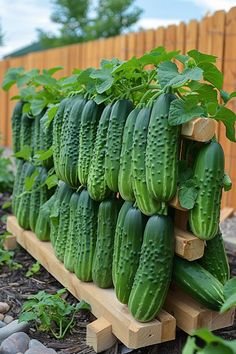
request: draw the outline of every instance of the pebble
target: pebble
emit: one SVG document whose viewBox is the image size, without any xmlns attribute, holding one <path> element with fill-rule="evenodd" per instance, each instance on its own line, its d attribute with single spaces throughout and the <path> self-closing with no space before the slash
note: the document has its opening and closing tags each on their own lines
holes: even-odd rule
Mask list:
<svg viewBox="0 0 236 354">
<path fill-rule="evenodd" d="M 7 326 L 6 325 L 6 323 L 0 320 L 0 328 Z"/>
<path fill-rule="evenodd" d="M 57 354 L 55 350 L 48 348 L 46 348 L 43 344 L 42 347 L 32 347 L 25 352 L 24 354 Z"/>
<path fill-rule="evenodd" d="M 16 332 L 18 333 L 14 333 L 7 338 L 3 341 L 0 347 L 0 354 L 16 354 L 20 352 L 21 352 L 25 353 L 27 350 L 29 346 L 30 337 L 25 333 L 23 332 Z"/>
<path fill-rule="evenodd" d="M 41 342 L 35 339 L 31 339 L 29 343 L 29 348 L 42 348 L 44 349 L 45 347 Z"/>
<path fill-rule="evenodd" d="M 14 319 L 13 317 L 9 315 L 5 315 L 4 320 L 5 323 L 7 324 L 11 323 Z"/>
<path fill-rule="evenodd" d="M 29 324 L 25 322 L 20 322 L 19 324 L 18 320 L 15 320 L 13 321 L 5 326 L 6 327 L 0 328 L 0 343 L 8 337 L 13 334 L 17 332 L 23 332 L 28 330 L 29 326 Z"/>
<path fill-rule="evenodd" d="M 0 313 L 3 313 L 1 314 L 5 313 L 9 311 L 10 307 L 7 303 L 3 302 L 0 302 Z"/>
</svg>

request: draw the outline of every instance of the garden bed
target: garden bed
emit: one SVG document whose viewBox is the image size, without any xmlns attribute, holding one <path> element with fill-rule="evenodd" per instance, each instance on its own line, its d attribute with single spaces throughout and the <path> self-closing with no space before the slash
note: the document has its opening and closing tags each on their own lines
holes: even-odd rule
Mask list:
<svg viewBox="0 0 236 354">
<path fill-rule="evenodd" d="M 23 265 L 22 269 L 10 270 L 6 267 L 1 268 L 0 281 L 1 296 L 0 301 L 7 301 L 11 306 L 9 314 L 16 318 L 18 317 L 22 305 L 30 294 L 34 294 L 41 290 L 51 293 L 55 293 L 61 286 L 45 269 L 41 268 L 40 272 L 30 277 L 26 277 L 26 272 L 36 261 L 23 249 L 19 246 L 15 253 L 14 261 Z M 57 341 L 45 333 L 38 333 L 34 327 L 30 327 L 30 337 L 35 338 L 39 340 L 49 347 L 54 348 L 59 354 L 66 353 L 94 353 L 94 351 L 86 345 L 86 325 L 94 320 L 94 318 L 91 313 L 82 310 L 77 316 L 76 324 L 71 333 L 67 335 L 65 339 L 61 341 Z M 186 340 L 186 334 L 180 330 L 177 331 L 177 340 L 133 351 L 133 353 L 143 353 L 180 354 Z M 235 325 L 226 329 L 216 331 L 217 334 L 228 339 L 236 339 Z M 232 275 L 236 275 L 236 252 L 228 251 Z M 118 347 L 117 345 L 105 352 L 108 353 L 122 353 L 122 346 Z M 65 295 L 68 302 L 73 303 L 78 301 L 69 293 Z M 1 204 L 7 200 L 8 196 L 2 196 L 1 200 Z M 230 223 L 231 227 L 235 227 L 231 219 L 225 223 Z M 2 224 L 1 234 L 4 230 L 4 224 Z"/>
</svg>

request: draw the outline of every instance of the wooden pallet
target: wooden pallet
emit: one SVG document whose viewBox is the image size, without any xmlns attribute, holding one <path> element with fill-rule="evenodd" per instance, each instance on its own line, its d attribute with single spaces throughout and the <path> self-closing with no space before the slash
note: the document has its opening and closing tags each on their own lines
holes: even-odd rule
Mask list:
<svg viewBox="0 0 236 354">
<path fill-rule="evenodd" d="M 10 233 L 15 236 L 17 242 L 31 254 L 50 273 L 66 288 L 78 299 L 83 299 L 90 304 L 92 313 L 98 318 L 87 326 L 87 344 L 93 347 L 97 353 L 110 348 L 117 338 L 128 347 L 134 349 L 175 339 L 176 324 L 187 333 L 192 333 L 193 330 L 203 326 L 212 329 L 218 329 L 232 325 L 234 314 L 233 310 L 221 315 L 216 312 L 208 310 L 200 305 L 188 296 L 177 289 L 170 289 L 164 308 L 160 313 L 156 319 L 148 323 L 142 323 L 138 322 L 130 315 L 126 306 L 122 304 L 117 300 L 113 289 L 100 289 L 95 284 L 82 282 L 76 276 L 65 269 L 63 264 L 55 257 L 51 244 L 48 242 L 42 242 L 37 239 L 34 233 L 24 230 L 19 226 L 15 217 L 9 216 L 7 222 L 7 228 Z"/>
<path fill-rule="evenodd" d="M 63 264 L 55 257 L 51 244 L 48 242 L 42 242 L 37 239 L 34 233 L 24 230 L 19 226 L 15 217 L 11 215 L 7 221 L 7 227 L 8 231 L 15 235 L 18 243 L 24 248 L 51 274 L 78 299 L 82 299 L 89 303 L 91 307 L 91 311 L 98 319 L 87 327 L 87 343 L 93 347 L 97 353 L 110 347 L 116 338 L 117 338 L 129 348 L 138 348 L 175 339 L 176 325 L 176 321 L 174 317 L 164 310 L 161 311 L 157 319 L 148 323 L 142 323 L 138 322 L 130 315 L 126 306 L 122 304 L 117 300 L 113 289 L 104 289 L 98 288 L 95 284 L 82 282 L 76 276 L 65 269 Z"/>
</svg>

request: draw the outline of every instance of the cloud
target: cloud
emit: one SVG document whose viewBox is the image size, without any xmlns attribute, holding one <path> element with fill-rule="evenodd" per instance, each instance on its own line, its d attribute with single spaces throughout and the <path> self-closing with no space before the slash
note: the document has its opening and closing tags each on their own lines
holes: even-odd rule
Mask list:
<svg viewBox="0 0 236 354">
<path fill-rule="evenodd" d="M 135 26 L 136 28 L 149 29 L 154 29 L 158 27 L 164 26 L 165 27 L 171 24 L 177 24 L 181 21 L 178 19 L 170 19 L 152 18 L 142 18 L 144 19 L 140 19 Z"/>
<path fill-rule="evenodd" d="M 223 10 L 227 11 L 231 8 L 235 6 L 236 4 L 235 0 L 181 0 L 185 2 L 190 2 L 196 5 L 197 6 L 201 7 L 207 11 L 212 11 Z"/>
<path fill-rule="evenodd" d="M 35 0 L 24 0 L 18 1 L 14 0 L 10 1 L 4 0 L 0 0 L 0 4 L 1 12 L 0 16 L 2 28 L 4 33 L 4 46 L 0 48 L 0 57 L 28 45 L 37 40 L 36 28 L 41 28 L 47 31 L 57 31 L 58 26 L 51 22 L 50 18 L 51 10 L 50 6 L 48 6 L 48 0 L 43 0 L 39 1 Z"/>
</svg>

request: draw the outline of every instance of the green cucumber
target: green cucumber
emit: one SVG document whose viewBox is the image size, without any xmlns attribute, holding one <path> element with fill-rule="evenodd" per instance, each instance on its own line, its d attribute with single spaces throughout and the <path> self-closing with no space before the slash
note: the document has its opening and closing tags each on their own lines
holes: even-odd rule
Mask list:
<svg viewBox="0 0 236 354">
<path fill-rule="evenodd" d="M 128 303 L 129 310 L 136 320 L 143 322 L 150 321 L 154 319 L 161 309 L 165 301 L 171 280 L 174 251 L 174 231 L 171 219 L 166 216 L 153 215 L 155 216 L 150 217 L 146 225 L 145 229 L 138 270 L 137 270 Z"/>
<path fill-rule="evenodd" d="M 219 311 L 224 302 L 223 285 L 209 272 L 196 262 L 190 262 L 175 256 L 173 271 L 173 280 L 176 285 L 185 291 L 195 299 L 208 308 L 215 311 Z"/>
<path fill-rule="evenodd" d="M 118 264 L 118 268 L 116 276 L 115 290 L 117 298 L 121 303 L 128 304 L 130 294 L 138 267 L 141 249 L 143 238 L 143 234 L 145 226 L 145 218 L 139 209 L 135 207 L 131 207 L 126 214 L 124 224 L 121 240 L 120 249 L 120 255 Z"/>
<path fill-rule="evenodd" d="M 107 141 L 105 163 L 105 175 L 107 186 L 114 192 L 118 192 L 118 177 L 120 166 L 120 157 L 122 144 L 123 134 L 125 123 L 128 116 L 133 107 L 131 102 L 127 100 L 119 100 L 115 102 L 112 108 L 109 124 L 107 136 Z"/>
<path fill-rule="evenodd" d="M 161 94 L 155 102 L 152 109 L 148 131 L 146 155 L 146 163 L 147 187 L 152 197 L 160 201 L 164 201 L 166 202 L 173 198 L 176 193 L 177 187 L 178 157 L 179 159 L 179 146 L 180 128 L 177 126 L 170 126 L 168 123 L 168 116 L 171 102 L 177 97 L 171 94 Z"/>
<path fill-rule="evenodd" d="M 133 135 L 136 120 L 137 116 L 140 111 L 140 108 L 134 108 L 130 113 L 126 121 L 124 129 L 122 145 L 121 153 L 120 158 L 120 166 L 118 178 L 118 186 L 119 192 L 121 196 L 124 200 L 131 201 L 135 200 L 134 194 L 132 186 L 132 170 L 130 161 L 132 157 Z"/>
<path fill-rule="evenodd" d="M 21 123 L 22 111 L 24 103 L 21 101 L 19 101 L 15 104 L 11 119 L 12 131 L 12 148 L 14 153 L 20 151 L 20 141 Z"/>
<path fill-rule="evenodd" d="M 208 240 L 212 239 L 217 233 L 220 220 L 220 216 L 221 200 L 224 176 L 224 153 L 220 144 L 215 141 L 212 141 L 201 148 L 195 161 L 194 172 L 194 178 L 198 186 L 198 193 L 194 207 L 190 210 L 189 217 L 189 221 L 190 227 L 194 235 L 195 235 L 201 239 Z"/>
</svg>

